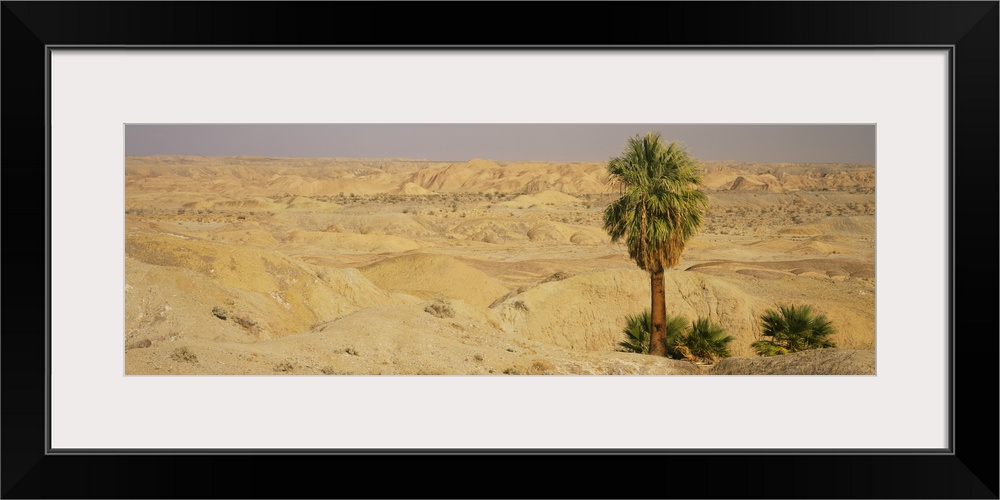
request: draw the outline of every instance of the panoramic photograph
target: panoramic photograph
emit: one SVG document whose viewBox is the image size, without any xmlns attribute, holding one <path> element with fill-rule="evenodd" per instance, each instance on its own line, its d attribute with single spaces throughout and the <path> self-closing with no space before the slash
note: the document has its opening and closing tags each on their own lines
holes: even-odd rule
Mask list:
<svg viewBox="0 0 1000 500">
<path fill-rule="evenodd" d="M 656 124 L 125 124 L 124 129 L 125 328 L 122 345 L 125 375 L 409 376 L 422 375 L 875 375 L 876 125 Z"/>
</svg>

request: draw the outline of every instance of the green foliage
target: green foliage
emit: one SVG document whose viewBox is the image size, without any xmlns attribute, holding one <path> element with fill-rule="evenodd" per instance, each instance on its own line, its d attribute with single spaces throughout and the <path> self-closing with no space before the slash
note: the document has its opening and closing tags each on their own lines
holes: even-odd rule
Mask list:
<svg viewBox="0 0 1000 500">
<path fill-rule="evenodd" d="M 687 320 L 680 316 L 672 316 L 667 313 L 666 320 L 666 347 L 667 357 L 675 359 L 684 359 L 684 354 L 677 347 L 685 344 L 686 340 L 685 336 L 686 332 Z"/>
<path fill-rule="evenodd" d="M 727 345 L 735 339 L 725 334 L 721 326 L 702 318 L 691 323 L 689 328 L 686 319 L 680 316 L 672 316 L 668 314 L 666 318 L 667 346 L 667 357 L 675 359 L 685 359 L 685 347 L 692 357 L 710 361 L 731 356 Z M 652 328 L 650 309 L 645 309 L 641 314 L 625 316 L 627 325 L 623 331 L 627 339 L 619 343 L 619 351 L 645 354 L 649 354 L 649 339 Z"/>
<path fill-rule="evenodd" d="M 721 326 L 711 322 L 706 318 L 700 318 L 693 322 L 688 334 L 684 339 L 684 343 L 695 357 L 711 361 L 720 358 L 730 357 L 731 353 L 728 348 L 728 344 L 733 341 L 734 337 L 727 335 Z"/>
<path fill-rule="evenodd" d="M 769 341 L 758 341 L 751 344 L 757 353 L 762 356 L 771 356 L 787 354 L 790 352 L 786 348 L 776 345 Z"/>
<path fill-rule="evenodd" d="M 823 315 L 814 315 L 810 306 L 778 305 L 778 310 L 768 309 L 761 317 L 762 336 L 766 338 L 751 345 L 759 355 L 764 356 L 778 355 L 812 349 L 829 348 L 836 348 L 835 343 L 828 338 L 836 332 L 831 322 Z"/>
<path fill-rule="evenodd" d="M 648 354 L 649 346 L 650 332 L 652 331 L 650 309 L 646 309 L 640 314 L 626 316 L 626 326 L 623 332 L 626 336 L 626 340 L 619 343 L 619 351 L 624 352 L 630 352 L 644 354 Z"/>
<path fill-rule="evenodd" d="M 604 212 L 604 226 L 614 242 L 624 240 L 631 258 L 644 270 L 651 272 L 663 270 L 675 266 L 686 243 L 697 231 L 702 223 L 704 211 L 707 207 L 707 196 L 697 188 L 702 184 L 702 175 L 697 162 L 677 141 L 665 145 L 659 132 L 651 132 L 643 136 L 636 136 L 628 140 L 621 156 L 611 159 L 607 165 L 609 180 L 621 189 L 621 197 L 608 205 Z"/>
</svg>

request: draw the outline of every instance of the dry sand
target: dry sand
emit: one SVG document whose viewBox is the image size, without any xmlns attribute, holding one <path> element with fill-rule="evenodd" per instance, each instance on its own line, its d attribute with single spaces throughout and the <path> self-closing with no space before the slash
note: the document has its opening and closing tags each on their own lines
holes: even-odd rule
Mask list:
<svg viewBox="0 0 1000 500">
<path fill-rule="evenodd" d="M 127 374 L 578 374 L 867 373 L 874 371 L 874 167 L 869 165 L 705 163 L 710 209 L 701 233 L 689 243 L 678 267 L 666 273 L 667 307 L 671 314 L 711 318 L 737 339 L 730 346 L 735 358 L 712 367 L 615 351 L 626 317 L 649 307 L 649 277 L 631 262 L 623 245 L 611 243 L 601 227 L 601 211 L 612 198 L 601 163 L 507 163 L 478 159 L 458 163 L 396 159 L 360 159 L 160 156 L 126 158 L 126 327 L 124 342 Z M 779 303 L 808 304 L 834 322 L 837 352 L 771 360 L 758 359 L 749 345 L 760 337 L 759 315 Z M 847 356 L 855 362 L 826 361 L 815 356 Z"/>
</svg>

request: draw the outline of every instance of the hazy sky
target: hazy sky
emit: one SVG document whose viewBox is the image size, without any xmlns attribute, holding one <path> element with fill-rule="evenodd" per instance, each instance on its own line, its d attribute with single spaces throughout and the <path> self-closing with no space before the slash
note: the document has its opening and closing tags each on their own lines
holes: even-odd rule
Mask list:
<svg viewBox="0 0 1000 500">
<path fill-rule="evenodd" d="M 239 155 L 291 157 L 388 157 L 458 161 L 476 158 L 513 161 L 524 160 L 555 161 L 604 161 L 620 154 L 627 138 L 653 130 L 659 130 L 665 139 L 682 141 L 694 157 L 705 160 L 734 160 L 773 162 L 876 163 L 876 125 L 775 125 L 539 124 L 275 124 L 161 125 L 125 125 L 125 152 L 127 156 L 172 154 L 233 156 Z"/>
</svg>

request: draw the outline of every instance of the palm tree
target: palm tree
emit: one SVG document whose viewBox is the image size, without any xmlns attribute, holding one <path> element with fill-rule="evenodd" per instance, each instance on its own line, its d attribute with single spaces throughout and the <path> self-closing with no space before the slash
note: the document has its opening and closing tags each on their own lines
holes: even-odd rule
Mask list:
<svg viewBox="0 0 1000 500">
<path fill-rule="evenodd" d="M 828 338 L 836 332 L 832 324 L 824 315 L 814 315 L 810 306 L 806 305 L 798 306 L 778 305 L 778 310 L 769 309 L 761 316 L 762 336 L 770 338 L 755 342 L 751 345 L 759 355 L 766 356 L 780 355 L 804 350 L 824 348 L 836 348 L 835 343 Z"/>
<path fill-rule="evenodd" d="M 703 220 L 703 211 L 707 206 L 707 197 L 698 188 L 703 180 L 696 160 L 676 141 L 665 145 L 659 132 L 650 132 L 643 136 L 636 136 L 628 140 L 621 156 L 608 160 L 607 169 L 610 182 L 619 188 L 620 198 L 609 204 L 604 213 L 604 226 L 614 243 L 624 240 L 631 257 L 639 267 L 650 274 L 652 330 L 649 353 L 658 356 L 667 356 L 664 274 L 665 270 L 676 266 L 687 241 L 695 235 Z"/>
</svg>

